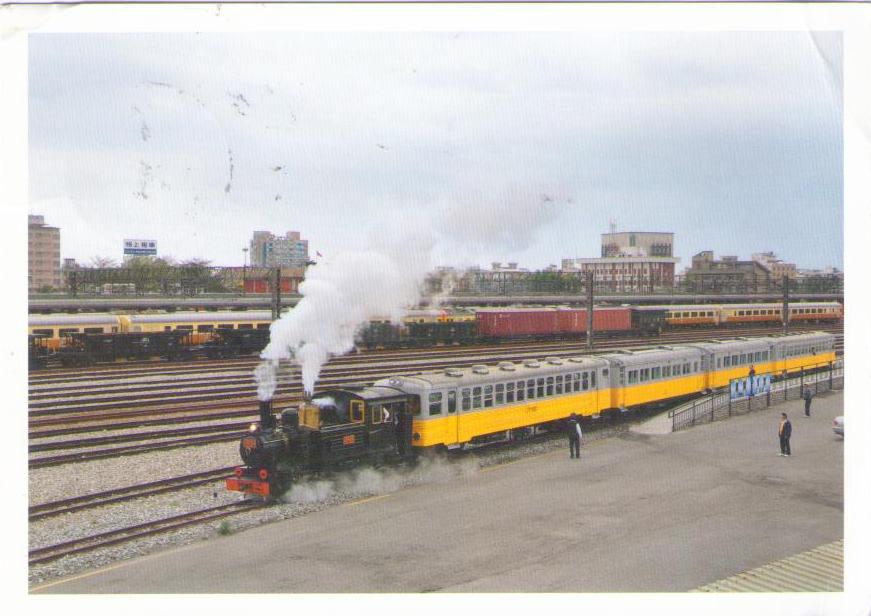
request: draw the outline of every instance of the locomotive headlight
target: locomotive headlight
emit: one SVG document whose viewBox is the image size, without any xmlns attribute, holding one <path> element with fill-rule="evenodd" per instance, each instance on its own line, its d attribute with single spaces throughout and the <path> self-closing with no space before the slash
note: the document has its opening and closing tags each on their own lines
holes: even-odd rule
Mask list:
<svg viewBox="0 0 871 616">
<path fill-rule="evenodd" d="M 252 423 L 249 427 L 249 432 L 256 432 L 258 428 L 258 424 L 256 423 Z"/>
</svg>

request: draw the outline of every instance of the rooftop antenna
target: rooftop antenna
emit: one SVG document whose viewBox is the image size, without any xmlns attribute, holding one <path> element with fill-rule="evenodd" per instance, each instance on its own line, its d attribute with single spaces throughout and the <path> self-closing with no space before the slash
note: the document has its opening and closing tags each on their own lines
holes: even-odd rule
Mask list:
<svg viewBox="0 0 871 616">
<path fill-rule="evenodd" d="M 616 233 L 616 223 L 617 222 L 612 219 L 610 220 L 609 221 L 609 233 L 613 234 Z"/>
</svg>

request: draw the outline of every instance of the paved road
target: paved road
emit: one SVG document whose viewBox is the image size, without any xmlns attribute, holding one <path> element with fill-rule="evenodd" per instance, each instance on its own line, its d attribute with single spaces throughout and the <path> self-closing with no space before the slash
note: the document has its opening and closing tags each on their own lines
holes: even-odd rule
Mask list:
<svg viewBox="0 0 871 616">
<path fill-rule="evenodd" d="M 416 487 L 146 557 L 33 590 L 52 593 L 385 592 L 531 592 L 684 591 L 843 537 L 843 441 L 832 436 L 831 419 L 842 413 L 843 395 L 835 393 L 815 398 L 813 418 L 801 418 L 801 401 L 668 435 L 630 434 L 589 444 L 578 461 L 559 451 L 480 471 L 470 478 Z M 791 458 L 778 457 L 777 424 L 782 410 L 789 412 L 794 426 Z"/>
</svg>

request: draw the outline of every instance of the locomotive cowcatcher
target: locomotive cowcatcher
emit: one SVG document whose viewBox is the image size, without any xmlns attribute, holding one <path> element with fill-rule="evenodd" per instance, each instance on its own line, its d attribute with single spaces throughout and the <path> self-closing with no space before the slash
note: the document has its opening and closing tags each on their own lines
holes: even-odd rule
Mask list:
<svg viewBox="0 0 871 616">
<path fill-rule="evenodd" d="M 226 480 L 226 489 L 271 498 L 280 497 L 299 477 L 358 463 L 380 463 L 405 459 L 414 455 L 412 445 L 412 409 L 407 408 L 409 397 L 399 390 L 382 386 L 330 390 L 319 394 L 315 399 L 286 409 L 277 416 L 273 414 L 271 401 L 260 402 L 260 419 L 240 441 L 240 453 L 245 465 L 235 468 L 235 476 Z"/>
</svg>

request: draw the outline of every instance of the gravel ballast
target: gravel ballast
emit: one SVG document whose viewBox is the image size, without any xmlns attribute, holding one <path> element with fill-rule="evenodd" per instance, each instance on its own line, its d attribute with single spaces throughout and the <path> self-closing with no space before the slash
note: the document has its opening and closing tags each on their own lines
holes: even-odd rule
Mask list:
<svg viewBox="0 0 871 616">
<path fill-rule="evenodd" d="M 481 468 L 553 451 L 566 446 L 564 438 L 555 435 L 549 438 L 506 446 L 493 446 L 444 458 L 423 459 L 413 467 L 366 468 L 339 473 L 328 479 L 304 481 L 290 489 L 280 503 L 234 515 L 221 521 L 214 521 L 29 567 L 29 582 L 39 584 L 122 560 L 248 528 L 264 523 L 297 517 L 363 497 L 388 493 L 416 485 L 472 479 Z M 236 442 L 138 455 L 34 470 L 30 472 L 31 504 L 50 501 L 239 463 Z M 40 520 L 30 524 L 29 543 L 31 549 L 240 500 L 240 495 L 226 491 L 221 481 L 162 495 L 143 498 Z M 599 440 L 626 429 L 626 424 L 586 431 L 585 441 Z M 78 481 L 72 483 L 69 478 L 73 467 Z"/>
</svg>

